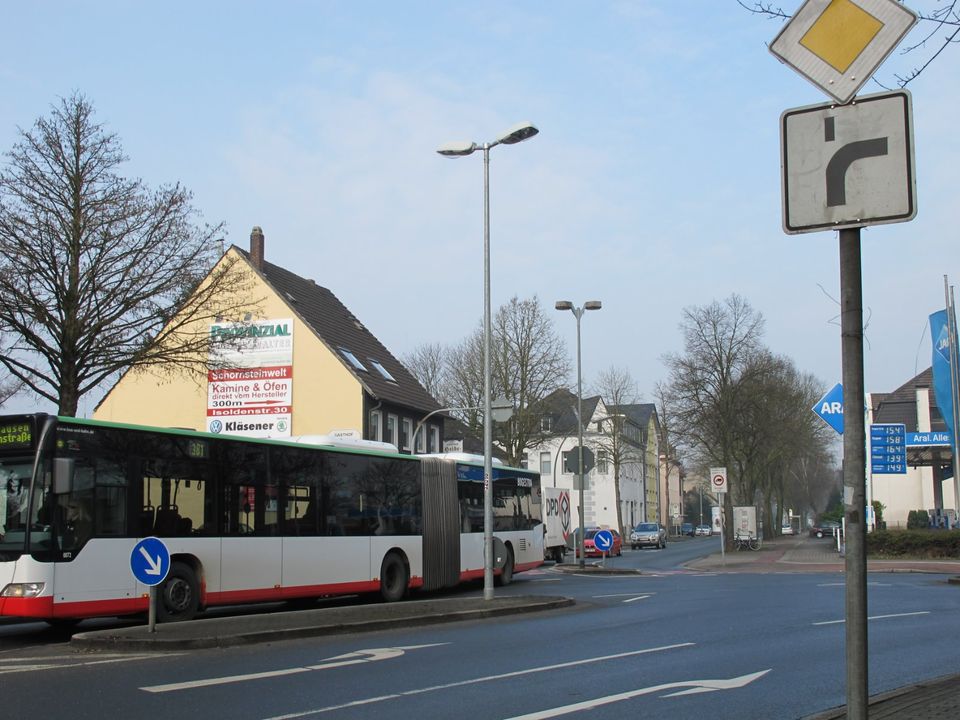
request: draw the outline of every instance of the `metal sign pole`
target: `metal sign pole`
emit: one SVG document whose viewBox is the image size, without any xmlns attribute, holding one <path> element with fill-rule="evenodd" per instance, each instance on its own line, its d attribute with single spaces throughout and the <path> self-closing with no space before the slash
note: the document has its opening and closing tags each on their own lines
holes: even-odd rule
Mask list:
<svg viewBox="0 0 960 720">
<path fill-rule="evenodd" d="M 156 617 L 157 595 L 157 585 L 151 585 L 149 589 L 149 599 L 148 622 L 148 633 L 156 633 Z"/>
<path fill-rule="evenodd" d="M 839 230 L 842 357 L 842 375 L 845 398 L 844 407 L 843 459 L 844 515 L 846 528 L 845 575 L 846 690 L 848 720 L 866 720 L 868 703 L 866 556 L 865 505 L 865 442 L 863 348 L 863 327 L 860 228 Z"/>
</svg>

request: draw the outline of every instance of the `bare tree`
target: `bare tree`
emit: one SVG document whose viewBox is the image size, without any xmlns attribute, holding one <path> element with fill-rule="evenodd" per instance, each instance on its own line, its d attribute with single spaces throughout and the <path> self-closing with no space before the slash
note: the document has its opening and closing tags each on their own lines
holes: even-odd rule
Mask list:
<svg viewBox="0 0 960 720">
<path fill-rule="evenodd" d="M 661 382 L 657 382 L 654 392 L 659 418 L 659 447 L 663 470 L 665 474 L 665 491 L 669 505 L 670 489 L 670 477 L 675 469 L 678 475 L 678 495 L 682 508 L 684 492 L 682 484 L 684 473 L 683 463 L 679 449 L 675 445 L 672 429 L 673 418 L 668 386 Z"/>
<path fill-rule="evenodd" d="M 521 300 L 515 296 L 498 310 L 493 322 L 492 373 L 493 377 L 492 392 L 512 402 L 515 411 L 511 421 L 500 426 L 497 437 L 511 464 L 518 465 L 522 459 L 524 451 L 541 441 L 540 414 L 531 408 L 556 389 L 566 386 L 570 370 L 570 361 L 565 343 L 556 331 L 552 317 L 546 314 L 537 297 Z"/>
<path fill-rule="evenodd" d="M 9 400 L 20 392 L 22 388 L 22 384 L 15 379 L 11 379 L 11 380 L 0 383 L 0 408 Z"/>
<path fill-rule="evenodd" d="M 916 42 L 906 45 L 899 50 L 899 55 L 917 58 L 908 72 L 893 72 L 894 82 L 882 81 L 875 76 L 874 80 L 883 89 L 892 89 L 893 84 L 903 88 L 918 76 L 949 47 L 960 43 L 960 9 L 957 5 L 958 0 L 928 0 L 922 6 L 922 10 L 916 10 L 920 0 L 914 0 L 910 6 L 918 15 L 919 38 Z M 788 20 L 791 16 L 778 5 L 771 2 L 747 2 L 743 0 L 735 0 L 741 7 L 752 13 L 774 19 Z"/>
<path fill-rule="evenodd" d="M 627 407 L 638 402 L 640 398 L 636 383 L 627 369 L 612 366 L 606 370 L 601 372 L 594 386 L 594 390 L 602 399 L 609 415 L 601 421 L 601 432 L 596 442 L 599 448 L 605 452 L 613 469 L 618 532 L 624 533 L 622 513 L 621 490 L 621 471 L 627 463 L 645 463 L 645 448 L 640 447 L 639 441 L 646 432 L 646 428 L 636 428 L 639 434 L 633 432 Z M 660 521 L 658 509 L 657 521 Z"/>
<path fill-rule="evenodd" d="M 6 155 L 9 163 L 0 174 L 0 361 L 14 378 L 38 395 L 57 405 L 59 414 L 75 415 L 80 398 L 124 370 L 152 367 L 164 373 L 205 369 L 208 356 L 208 325 L 219 315 L 233 318 L 250 309 L 248 276 L 233 272 L 225 256 L 214 269 L 220 225 L 197 227 L 190 193 L 177 184 L 150 191 L 141 181 L 122 178 L 116 170 L 126 160 L 118 138 L 94 121 L 93 105 L 76 93 L 53 107 L 49 117 L 38 119 L 31 130 L 20 130 L 20 140 Z"/>
<path fill-rule="evenodd" d="M 449 382 L 447 375 L 449 364 L 447 348 L 438 343 L 426 343 L 416 347 L 402 358 L 402 363 L 420 383 L 428 393 L 442 405 L 449 405 L 446 393 Z"/>
<path fill-rule="evenodd" d="M 536 297 L 523 300 L 515 297 L 498 309 L 491 323 L 491 398 L 504 397 L 514 405 L 514 414 L 510 421 L 496 426 L 494 434 L 511 463 L 520 464 L 524 451 L 541 441 L 540 415 L 531 408 L 556 389 L 566 387 L 570 366 L 566 346 L 555 330 L 553 322 Z M 476 435 L 482 434 L 482 407 L 484 399 L 483 354 L 483 328 L 479 326 L 454 347 L 422 346 L 405 358 L 405 364 L 435 397 L 452 409 L 451 414 L 459 419 Z"/>
</svg>

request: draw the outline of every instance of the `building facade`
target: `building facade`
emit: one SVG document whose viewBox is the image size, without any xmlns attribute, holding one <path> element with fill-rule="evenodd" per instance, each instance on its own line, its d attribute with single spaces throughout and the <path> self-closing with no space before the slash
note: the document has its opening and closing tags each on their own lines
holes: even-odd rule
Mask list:
<svg viewBox="0 0 960 720">
<path fill-rule="evenodd" d="M 223 267 L 245 275 L 252 311 L 244 319 L 231 322 L 224 319 L 196 331 L 211 333 L 211 354 L 205 372 L 170 372 L 153 369 L 125 372 L 93 411 L 96 419 L 146 425 L 187 428 L 218 433 L 277 438 L 302 436 L 335 435 L 390 442 L 403 451 L 434 452 L 442 450 L 443 418 L 440 407 L 412 375 L 328 289 L 265 260 L 263 232 L 256 226 L 251 234 L 249 252 L 231 245 L 211 274 Z"/>
</svg>

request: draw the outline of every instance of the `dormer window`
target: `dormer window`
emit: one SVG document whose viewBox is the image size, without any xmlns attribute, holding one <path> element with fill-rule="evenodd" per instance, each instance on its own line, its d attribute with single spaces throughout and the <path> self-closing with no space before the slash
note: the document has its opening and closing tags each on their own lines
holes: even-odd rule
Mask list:
<svg viewBox="0 0 960 720">
<path fill-rule="evenodd" d="M 549 416 L 545 416 L 541 418 L 541 432 L 547 433 L 551 431 L 552 427 L 552 418 Z"/>
<path fill-rule="evenodd" d="M 369 361 L 373 366 L 380 374 L 383 378 L 387 380 L 392 382 L 396 382 L 396 380 L 382 364 L 378 361 L 372 358 L 368 358 Z"/>
<path fill-rule="evenodd" d="M 367 368 L 362 363 L 349 349 L 340 346 L 339 351 L 344 358 L 356 369 L 363 372 L 367 372 Z"/>
</svg>

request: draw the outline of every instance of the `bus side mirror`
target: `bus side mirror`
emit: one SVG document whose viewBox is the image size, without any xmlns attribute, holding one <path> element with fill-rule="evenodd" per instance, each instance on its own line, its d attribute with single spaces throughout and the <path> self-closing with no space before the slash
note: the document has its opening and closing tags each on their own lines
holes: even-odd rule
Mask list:
<svg viewBox="0 0 960 720">
<path fill-rule="evenodd" d="M 69 494 L 72 490 L 75 466 L 75 458 L 56 457 L 53 461 L 53 467 L 52 490 L 54 494 Z"/>
</svg>

